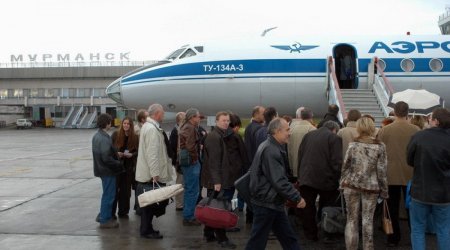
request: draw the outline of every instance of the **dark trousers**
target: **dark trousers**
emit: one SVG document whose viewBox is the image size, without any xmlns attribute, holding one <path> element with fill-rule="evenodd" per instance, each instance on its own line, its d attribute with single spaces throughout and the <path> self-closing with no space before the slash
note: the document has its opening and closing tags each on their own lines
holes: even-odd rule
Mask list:
<svg viewBox="0 0 450 250">
<path fill-rule="evenodd" d="M 141 235 L 145 235 L 153 233 L 155 231 L 152 224 L 154 213 L 151 207 L 152 206 L 148 206 L 140 208 L 141 212 L 141 216 L 140 233 Z M 138 183 L 137 188 L 137 190 L 138 194 L 142 194 L 143 192 L 151 190 L 152 184 L 144 183 Z M 166 185 L 163 183 L 159 183 L 161 187 Z"/>
<path fill-rule="evenodd" d="M 116 194 L 113 206 L 112 213 L 114 216 L 116 213 L 117 207 L 118 205 L 118 214 L 119 216 L 128 214 L 130 209 L 130 205 L 131 189 L 134 176 L 133 172 L 132 171 L 128 171 L 118 175 L 116 178 Z"/>
<path fill-rule="evenodd" d="M 222 228 L 213 228 L 206 226 L 204 228 L 204 236 L 207 238 L 211 238 L 215 237 L 219 243 L 220 242 L 226 241 L 229 239 L 226 235 L 226 230 Z M 229 188 L 231 189 L 224 189 L 224 191 L 223 198 L 227 200 L 231 201 L 232 198 L 234 194 L 234 188 Z M 208 189 L 207 192 L 207 196 L 209 197 L 213 196 L 217 197 L 218 192 L 216 192 L 212 189 Z"/>
<path fill-rule="evenodd" d="M 284 211 L 279 211 L 259 206 L 252 204 L 253 213 L 254 219 L 251 234 L 246 246 L 246 250 L 265 250 L 269 234 L 272 230 L 281 245 L 284 250 L 296 250 L 300 249 L 299 243 L 296 235 L 291 226 L 287 216 Z"/>
<path fill-rule="evenodd" d="M 388 186 L 389 198 L 387 200 L 390 214 L 394 233 L 390 235 L 388 235 L 387 240 L 389 243 L 393 243 L 397 244 L 401 239 L 401 234 L 399 222 L 399 210 L 401 198 L 401 194 L 403 191 L 403 197 L 407 196 L 406 195 L 406 186 L 396 185 L 390 185 Z M 408 219 L 408 224 L 409 222 L 409 212 L 410 211 L 406 210 Z"/>
<path fill-rule="evenodd" d="M 300 210 L 300 212 L 302 219 L 306 239 L 318 239 L 318 232 L 317 223 L 316 219 L 317 215 L 321 216 L 321 212 L 323 207 L 330 206 L 340 206 L 340 204 L 337 205 L 336 202 L 339 195 L 339 190 L 328 191 L 320 190 L 312 187 L 306 186 L 300 186 L 300 193 L 306 203 L 306 207 Z M 316 200 L 318 195 L 320 196 L 319 201 L 319 209 L 316 208 Z"/>
</svg>

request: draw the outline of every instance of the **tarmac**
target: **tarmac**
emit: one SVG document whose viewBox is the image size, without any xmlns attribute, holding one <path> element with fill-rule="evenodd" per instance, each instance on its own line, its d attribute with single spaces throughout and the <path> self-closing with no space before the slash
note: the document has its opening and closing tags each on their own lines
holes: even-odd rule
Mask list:
<svg viewBox="0 0 450 250">
<path fill-rule="evenodd" d="M 160 240 L 139 238 L 140 217 L 132 210 L 128 219 L 118 219 L 120 227 L 116 229 L 100 229 L 95 220 L 100 208 L 101 186 L 100 179 L 93 176 L 92 164 L 91 139 L 96 130 L 92 129 L 87 130 L 83 129 L 34 128 L 29 130 L 17 130 L 13 128 L 2 128 L 0 134 L 0 250 L 21 249 L 45 250 L 60 249 L 68 250 L 83 249 L 150 249 L 154 250 L 165 249 L 221 249 L 216 242 L 206 243 L 203 239 L 203 227 L 183 227 L 181 212 L 175 211 L 174 203 L 169 205 L 164 216 L 154 219 L 154 225 L 164 237 Z M 302 249 L 345 249 L 343 235 L 336 243 L 327 245 L 322 242 L 310 242 L 304 238 L 301 226 L 297 225 L 295 218 L 291 217 L 295 229 L 298 233 Z M 239 222 L 240 232 L 228 233 L 228 237 L 237 245 L 237 249 L 243 249 L 250 235 L 251 225 L 245 224 L 245 215 L 239 211 Z M 402 221 L 403 235 L 399 247 L 389 249 L 411 249 L 408 227 L 406 221 Z M 385 237 L 380 230 L 375 229 L 375 249 L 385 249 Z M 282 249 L 277 240 L 271 237 L 267 245 L 267 249 Z M 435 236 L 427 236 L 428 249 L 436 249 Z"/>
</svg>

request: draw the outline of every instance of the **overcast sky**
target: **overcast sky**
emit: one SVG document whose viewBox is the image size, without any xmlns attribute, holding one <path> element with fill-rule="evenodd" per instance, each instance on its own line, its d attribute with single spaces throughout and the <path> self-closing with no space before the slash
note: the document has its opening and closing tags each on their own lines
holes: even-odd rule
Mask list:
<svg viewBox="0 0 450 250">
<path fill-rule="evenodd" d="M 441 34 L 437 24 L 439 16 L 445 12 L 445 7 L 450 1 L 438 0 L 345 0 L 334 1 L 314 0 L 309 1 L 299 0 L 229 0 L 223 1 L 207 0 L 30 0 L 11 0 L 2 2 L 2 12 L 0 16 L 1 34 L 0 62 L 10 62 L 10 54 L 50 53 L 131 52 L 130 60 L 151 60 L 160 59 L 180 46 L 193 42 L 231 37 L 255 37 L 260 35 L 264 29 L 275 26 L 279 28 L 266 35 L 301 35 L 334 34 L 338 36 L 353 35 L 392 35 L 405 34 L 408 30 L 413 34 Z"/>
</svg>

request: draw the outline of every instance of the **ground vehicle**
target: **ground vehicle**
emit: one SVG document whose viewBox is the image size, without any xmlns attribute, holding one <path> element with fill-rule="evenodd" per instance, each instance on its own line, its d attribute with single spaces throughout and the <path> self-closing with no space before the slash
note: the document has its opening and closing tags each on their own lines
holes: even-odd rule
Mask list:
<svg viewBox="0 0 450 250">
<path fill-rule="evenodd" d="M 17 129 L 22 128 L 22 129 L 27 128 L 32 128 L 32 122 L 30 120 L 24 119 L 17 119 L 16 122 L 16 127 Z"/>
</svg>

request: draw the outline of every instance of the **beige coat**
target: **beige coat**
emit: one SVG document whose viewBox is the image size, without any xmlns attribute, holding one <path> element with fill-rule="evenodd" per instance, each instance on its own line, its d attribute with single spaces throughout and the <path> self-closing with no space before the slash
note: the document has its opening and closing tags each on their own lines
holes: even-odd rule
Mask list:
<svg viewBox="0 0 450 250">
<path fill-rule="evenodd" d="M 150 118 L 147 118 L 147 122 L 142 127 L 140 133 L 139 149 L 136 170 L 136 181 L 141 182 L 149 182 L 152 177 L 159 176 L 159 182 L 166 183 L 172 181 L 172 178 L 174 169 L 171 163 L 171 159 L 168 156 L 163 134 L 161 129 L 156 121 Z"/>
<path fill-rule="evenodd" d="M 295 119 L 291 122 L 290 129 L 291 133 L 288 144 L 288 151 L 289 163 L 295 177 L 297 177 L 298 167 L 298 153 L 300 145 L 305 134 L 311 131 L 316 129 L 310 122 L 306 120 Z"/>
<path fill-rule="evenodd" d="M 388 162 L 387 169 L 388 185 L 401 185 L 406 186 L 407 182 L 412 179 L 413 172 L 413 168 L 407 165 L 406 154 L 407 146 L 412 136 L 419 131 L 418 127 L 409 123 L 407 120 L 397 119 L 395 121 L 379 130 L 377 137 L 380 140 L 386 145 L 387 158 Z"/>
<path fill-rule="evenodd" d="M 349 121 L 346 127 L 338 131 L 337 135 L 341 137 L 342 138 L 343 154 L 343 158 L 346 154 L 347 150 L 349 146 L 349 143 L 355 141 L 353 140 L 359 136 L 359 134 L 356 128 L 356 122 L 354 121 Z"/>
</svg>

